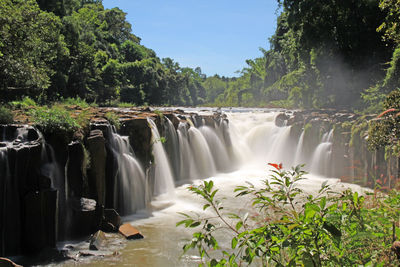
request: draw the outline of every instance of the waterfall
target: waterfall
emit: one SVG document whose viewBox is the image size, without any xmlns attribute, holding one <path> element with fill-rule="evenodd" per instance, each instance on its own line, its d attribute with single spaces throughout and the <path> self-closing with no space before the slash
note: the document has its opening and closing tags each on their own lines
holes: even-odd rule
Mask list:
<svg viewBox="0 0 400 267">
<path fill-rule="evenodd" d="M 188 127 L 187 123 L 180 122 L 178 129 L 178 137 L 180 152 L 179 160 L 180 162 L 180 176 L 183 181 L 189 181 L 192 179 L 200 178 L 194 158 L 189 142 L 188 137 Z"/>
<path fill-rule="evenodd" d="M 320 175 L 329 175 L 330 173 L 329 169 L 330 165 L 332 144 L 333 130 L 333 129 L 323 135 L 321 142 L 317 147 L 314 152 L 312 157 L 311 166 L 311 173 L 317 174 Z"/>
<path fill-rule="evenodd" d="M 159 195 L 167 193 L 173 193 L 174 187 L 174 182 L 169 162 L 165 151 L 162 142 L 161 138 L 156 125 L 154 121 L 149 117 L 147 120 L 152 132 L 152 152 L 153 150 L 155 168 L 154 173 L 154 186 L 153 190 L 155 195 Z"/>
<path fill-rule="evenodd" d="M 164 117 L 164 126 L 166 138 L 165 144 L 166 151 L 169 157 L 169 161 L 171 165 L 173 176 L 175 178 L 175 182 L 181 180 L 180 171 L 180 167 L 181 169 L 180 163 L 181 163 L 179 159 L 180 155 L 180 148 L 179 143 L 178 134 L 172 122 L 166 117 Z"/>
<path fill-rule="evenodd" d="M 194 155 L 194 157 L 199 173 L 202 176 L 199 178 L 207 178 L 216 173 L 216 168 L 214 162 L 214 160 L 207 142 L 200 130 L 194 127 L 190 127 L 188 131 L 189 135 L 191 148 Z"/>
<path fill-rule="evenodd" d="M 230 160 L 226 146 L 220 138 L 213 129 L 207 126 L 203 126 L 199 128 L 199 129 L 202 134 L 207 142 L 214 160 L 216 167 L 217 170 L 221 172 L 230 170 L 231 168 L 230 163 L 231 165 Z"/>
<path fill-rule="evenodd" d="M 303 154 L 302 156 L 303 151 L 303 147 L 305 131 L 303 130 L 299 138 L 299 139 L 296 150 L 294 162 L 295 165 L 302 164 L 305 162 L 302 162 L 303 158 Z"/>
<path fill-rule="evenodd" d="M 260 164 L 265 164 L 265 162 L 271 162 L 282 163 L 286 166 L 290 166 L 293 161 L 293 146 L 290 140 L 290 127 L 287 126 L 283 127 L 278 127 L 272 122 L 266 122 L 262 124 L 257 126 L 256 126 L 250 130 L 246 137 L 247 142 L 253 154 L 254 160 Z"/>
<path fill-rule="evenodd" d="M 140 164 L 137 160 L 131 147 L 127 136 L 121 136 L 116 133 L 115 127 L 111 126 L 109 131 L 110 143 L 112 151 L 118 162 L 117 180 L 115 181 L 114 190 L 114 207 L 120 206 L 123 214 L 132 214 L 139 210 L 146 208 L 149 199 L 148 188 L 144 172 Z"/>
</svg>

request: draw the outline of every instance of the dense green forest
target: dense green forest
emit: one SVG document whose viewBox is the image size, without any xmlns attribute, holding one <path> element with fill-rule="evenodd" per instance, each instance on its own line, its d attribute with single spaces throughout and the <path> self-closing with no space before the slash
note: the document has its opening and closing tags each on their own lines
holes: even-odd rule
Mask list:
<svg viewBox="0 0 400 267">
<path fill-rule="evenodd" d="M 107 104 L 113 101 L 131 102 L 140 105 L 146 104 L 161 105 L 194 105 L 203 104 L 205 93 L 202 83 L 203 76 L 200 69 L 182 68 L 170 58 L 160 60 L 154 51 L 140 44 L 140 38 L 132 33 L 131 25 L 126 20 L 126 14 L 118 8 L 104 9 L 101 1 L 91 0 L 26 0 L 0 0 L 0 91 L 2 100 L 10 100 L 27 95 L 43 103 L 70 97 L 79 97 L 87 101 Z"/>
<path fill-rule="evenodd" d="M 221 77 L 217 75 L 206 77 L 199 68 L 183 68 L 171 58 L 160 59 L 153 50 L 142 45 L 139 37 L 133 34 L 131 25 L 126 19 L 126 14 L 118 8 L 104 9 L 101 0 L 0 0 L 0 96 L 3 101 L 14 100 L 28 95 L 41 103 L 72 97 L 79 97 L 87 101 L 106 105 L 119 102 L 127 102 L 137 105 L 202 105 L 235 106 L 275 106 L 309 108 L 323 108 L 336 107 L 362 111 L 379 111 L 386 95 L 399 87 L 400 41 L 400 0 L 333 0 L 329 1 L 293 0 L 278 0 L 280 14 L 277 19 L 276 32 L 270 39 L 270 50 L 260 48 L 261 54 L 259 58 L 246 60 L 248 67 L 241 70 L 239 77 Z"/>
</svg>

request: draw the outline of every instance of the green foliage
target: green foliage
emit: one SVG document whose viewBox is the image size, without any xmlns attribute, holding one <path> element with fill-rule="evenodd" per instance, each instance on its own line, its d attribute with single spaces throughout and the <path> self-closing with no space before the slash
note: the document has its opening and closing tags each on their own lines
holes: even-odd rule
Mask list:
<svg viewBox="0 0 400 267">
<path fill-rule="evenodd" d="M 68 97 L 70 98 L 62 99 L 61 98 L 61 103 L 65 105 L 73 106 L 77 106 L 81 108 L 88 108 L 90 106 L 83 98 L 82 100 L 79 96 L 75 98 Z"/>
<path fill-rule="evenodd" d="M 119 120 L 119 116 L 114 112 L 110 112 L 112 111 L 105 113 L 105 117 L 110 124 L 114 126 L 118 130 L 120 128 L 121 124 Z"/>
<path fill-rule="evenodd" d="M 50 108 L 44 106 L 35 108 L 30 111 L 34 124 L 45 136 L 56 136 L 60 138 L 67 143 L 72 140 L 74 135 L 81 127 L 77 122 L 66 109 L 61 106 L 56 105 Z"/>
<path fill-rule="evenodd" d="M 58 53 L 62 54 L 65 53 L 65 44 L 59 34 L 61 26 L 61 22 L 60 18 L 51 13 L 41 11 L 35 0 L 30 0 L 26 1 L 20 0 L 15 1 L 7 0 L 1 0 L 0 6 L 0 90 L 7 90 L 11 88 L 26 89 L 41 89 L 50 87 L 50 78 L 54 72 L 52 66 L 56 59 Z"/>
<path fill-rule="evenodd" d="M 10 105 L 15 108 L 24 109 L 31 107 L 35 107 L 37 106 L 36 102 L 32 99 L 30 97 L 26 96 L 27 97 L 24 97 L 22 101 L 14 101 L 10 102 Z"/>
<path fill-rule="evenodd" d="M 117 102 L 117 107 L 124 108 L 130 108 L 135 106 L 134 104 L 125 102 L 119 102 L 118 104 Z"/>
<path fill-rule="evenodd" d="M 189 191 L 201 197 L 205 202 L 203 209 L 212 211 L 213 215 L 205 217 L 182 214 L 185 218 L 176 224 L 189 228 L 200 229 L 193 234 L 192 240 L 183 247 L 184 254 L 190 249 L 196 249 L 203 263 L 209 266 L 241 266 L 253 263 L 264 266 L 353 266 L 357 265 L 374 266 L 394 265 L 399 264 L 390 253 L 393 224 L 399 217 L 400 192 L 393 191 L 387 196 L 380 198 L 375 194 L 362 195 L 349 189 L 342 192 L 333 192 L 327 182 L 323 183 L 320 190 L 314 195 L 310 195 L 298 186 L 298 182 L 304 179 L 304 173 L 299 165 L 288 172 L 276 164 L 269 164 L 275 168 L 269 179 L 264 181 L 264 185 L 260 189 L 253 185 L 239 186 L 235 189 L 236 197 L 251 197 L 253 206 L 248 208 L 245 214 L 232 213 L 226 210 L 212 181 L 204 181 L 201 186 L 189 186 Z M 229 249 L 217 239 L 221 230 L 226 238 L 228 234 L 231 238 L 231 248 Z"/>
<path fill-rule="evenodd" d="M 368 132 L 368 145 L 371 150 L 375 150 L 381 148 L 385 148 L 386 152 L 387 152 L 386 156 L 393 155 L 400 156 L 400 142 L 399 138 L 400 134 L 400 90 L 398 89 L 391 92 L 386 98 L 383 105 L 384 111 L 379 115 L 377 120 L 371 121 Z"/>
<path fill-rule="evenodd" d="M 8 124 L 13 123 L 14 120 L 13 115 L 10 109 L 9 109 L 4 106 L 1 106 L 0 104 L 0 124 Z"/>
</svg>

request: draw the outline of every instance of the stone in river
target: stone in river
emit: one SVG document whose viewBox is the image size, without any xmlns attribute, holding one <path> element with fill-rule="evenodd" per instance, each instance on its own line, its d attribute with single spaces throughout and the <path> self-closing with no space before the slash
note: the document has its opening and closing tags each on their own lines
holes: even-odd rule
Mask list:
<svg viewBox="0 0 400 267">
<path fill-rule="evenodd" d="M 92 250 L 101 250 L 101 248 L 105 246 L 107 242 L 106 238 L 105 233 L 99 230 L 91 237 L 90 242 L 89 249 Z"/>
<path fill-rule="evenodd" d="M 3 267 L 23 267 L 20 265 L 18 265 L 13 262 L 10 260 L 6 258 L 0 258 L 0 266 Z"/>
<path fill-rule="evenodd" d="M 123 224 L 123 225 L 119 227 L 119 231 L 122 235 L 128 239 L 142 239 L 143 237 L 143 235 L 134 227 L 130 224 L 126 223 L 128 224 Z"/>
</svg>

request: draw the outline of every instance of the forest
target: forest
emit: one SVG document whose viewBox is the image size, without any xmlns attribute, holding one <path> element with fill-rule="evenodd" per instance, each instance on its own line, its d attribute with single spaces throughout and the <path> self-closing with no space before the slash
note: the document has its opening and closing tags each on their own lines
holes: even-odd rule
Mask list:
<svg viewBox="0 0 400 267">
<path fill-rule="evenodd" d="M 376 112 L 381 110 L 385 96 L 394 90 L 398 90 L 399 79 L 400 41 L 400 0 L 350 0 L 312 1 L 278 0 L 280 13 L 277 19 L 276 32 L 269 40 L 269 49 L 260 48 L 261 57 L 246 60 L 247 67 L 241 70 L 238 77 L 205 76 L 199 67 L 195 68 L 182 67 L 171 58 L 158 58 L 155 52 L 141 44 L 141 39 L 133 33 L 132 25 L 126 20 L 126 14 L 118 8 L 105 9 L 101 0 L 77 0 L 67 1 L 45 0 L 0 0 L 0 95 L 3 103 L 28 96 L 43 104 L 62 99 L 80 97 L 88 102 L 103 105 L 112 105 L 116 103 L 130 103 L 134 105 L 170 105 L 253 106 L 299 108 L 337 108 L 363 112 Z"/>
</svg>

